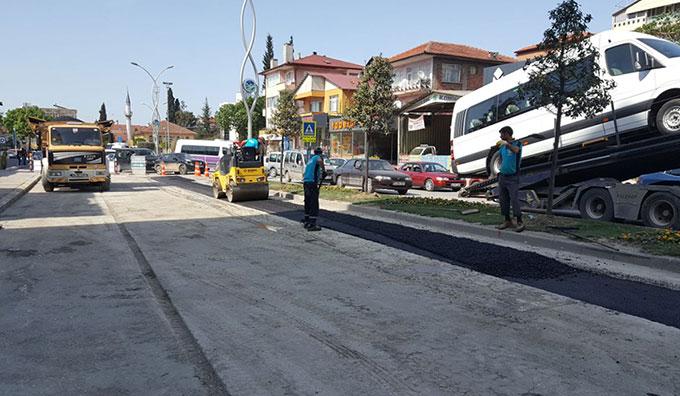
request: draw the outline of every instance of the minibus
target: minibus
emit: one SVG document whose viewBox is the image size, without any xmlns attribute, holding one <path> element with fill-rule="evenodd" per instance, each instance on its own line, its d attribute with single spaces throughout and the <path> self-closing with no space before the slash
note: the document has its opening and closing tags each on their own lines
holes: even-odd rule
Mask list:
<svg viewBox="0 0 680 396">
<path fill-rule="evenodd" d="M 230 141 L 217 139 L 211 140 L 178 139 L 175 146 L 175 153 L 185 153 L 195 160 L 200 160 L 205 162 L 209 168 L 215 170 L 220 158 L 232 148 L 233 143 Z"/>
</svg>

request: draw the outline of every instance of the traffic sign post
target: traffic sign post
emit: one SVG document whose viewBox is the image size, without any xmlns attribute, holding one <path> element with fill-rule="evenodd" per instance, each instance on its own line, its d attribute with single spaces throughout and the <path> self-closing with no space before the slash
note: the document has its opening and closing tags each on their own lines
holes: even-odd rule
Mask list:
<svg viewBox="0 0 680 396">
<path fill-rule="evenodd" d="M 317 139 L 316 132 L 316 121 L 308 121 L 310 122 L 305 121 L 302 125 L 302 134 L 304 143 L 316 143 Z"/>
</svg>

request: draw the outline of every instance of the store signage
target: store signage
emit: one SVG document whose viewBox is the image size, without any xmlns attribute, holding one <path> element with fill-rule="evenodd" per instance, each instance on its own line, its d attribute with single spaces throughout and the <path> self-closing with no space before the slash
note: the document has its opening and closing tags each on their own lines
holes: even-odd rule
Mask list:
<svg viewBox="0 0 680 396">
<path fill-rule="evenodd" d="M 338 131 L 342 131 L 354 129 L 356 128 L 356 123 L 353 121 L 345 119 L 331 119 L 329 124 L 331 128 L 329 128 L 331 132 Z"/>
<path fill-rule="evenodd" d="M 419 117 L 414 119 L 410 118 L 408 120 L 408 131 L 415 131 L 425 129 L 425 125 L 424 116 L 422 115 Z"/>
</svg>

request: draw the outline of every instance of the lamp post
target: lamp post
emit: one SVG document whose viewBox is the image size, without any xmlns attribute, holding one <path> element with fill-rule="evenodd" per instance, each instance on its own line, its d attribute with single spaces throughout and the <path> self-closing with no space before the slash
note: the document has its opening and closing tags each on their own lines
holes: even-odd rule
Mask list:
<svg viewBox="0 0 680 396">
<path fill-rule="evenodd" d="M 160 154 L 159 147 L 159 139 L 160 119 L 160 115 L 158 110 L 159 98 L 159 93 L 160 89 L 158 85 L 158 80 L 161 75 L 166 71 L 174 67 L 174 65 L 169 66 L 162 70 L 154 77 L 147 69 L 135 62 L 131 62 L 132 65 L 138 67 L 144 71 L 153 81 L 152 96 L 153 109 L 152 124 L 153 136 L 156 154 Z"/>
<path fill-rule="evenodd" d="M 259 86 L 259 76 L 257 72 L 257 68 L 251 53 L 254 43 L 256 32 L 256 18 L 254 5 L 252 0 L 244 0 L 241 10 L 240 21 L 241 34 L 242 42 L 245 53 L 240 70 L 240 83 L 242 96 L 248 119 L 248 139 L 252 138 L 252 125 L 253 113 L 257 103 Z M 246 41 L 245 30 L 245 14 L 247 5 L 250 5 L 252 16 L 252 29 L 249 43 Z M 245 66 L 249 60 L 255 77 L 255 82 L 251 79 L 244 79 Z M 249 107 L 247 103 L 247 97 L 253 95 L 253 103 Z"/>
<path fill-rule="evenodd" d="M 170 103 L 167 103 L 168 112 L 166 120 L 166 150 L 170 151 L 170 137 L 169 126 L 170 122 L 169 118 L 170 114 L 169 110 L 171 105 Z M 166 90 L 166 98 L 169 93 L 170 87 L 174 84 L 171 82 L 163 81 L 164 86 L 165 84 Z"/>
</svg>

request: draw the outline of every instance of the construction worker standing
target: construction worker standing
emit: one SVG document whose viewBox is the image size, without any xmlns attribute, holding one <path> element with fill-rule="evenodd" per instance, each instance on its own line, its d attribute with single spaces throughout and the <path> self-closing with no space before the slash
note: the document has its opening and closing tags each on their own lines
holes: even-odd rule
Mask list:
<svg viewBox="0 0 680 396">
<path fill-rule="evenodd" d="M 306 165 L 303 177 L 304 193 L 304 206 L 305 214 L 303 222 L 305 228 L 309 231 L 319 231 L 322 229 L 317 224 L 317 220 L 319 212 L 319 191 L 321 182 L 325 176 L 325 168 L 322 156 L 323 151 L 319 146 L 314 150 L 314 154 L 310 159 Z"/>
</svg>

